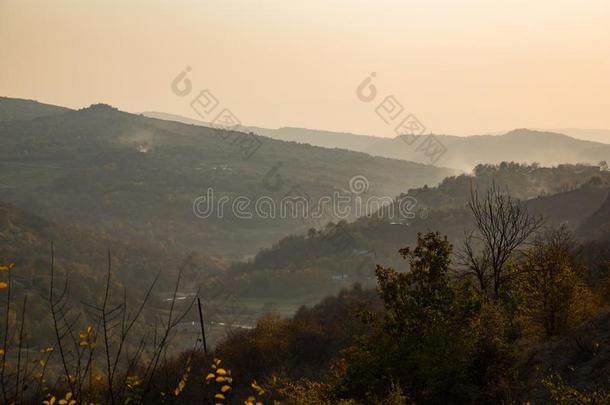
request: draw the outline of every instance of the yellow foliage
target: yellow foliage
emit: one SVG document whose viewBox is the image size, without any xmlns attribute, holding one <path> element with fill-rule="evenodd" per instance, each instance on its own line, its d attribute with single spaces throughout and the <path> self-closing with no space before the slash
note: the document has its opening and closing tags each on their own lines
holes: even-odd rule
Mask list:
<svg viewBox="0 0 610 405">
<path fill-rule="evenodd" d="M 191 370 L 191 363 L 192 359 L 190 356 L 187 358 L 185 370 L 178 384 L 178 385 L 174 391 L 174 396 L 179 396 L 186 386 Z"/>
<path fill-rule="evenodd" d="M 10 263 L 6 265 L 0 265 L 0 271 L 8 271 L 12 269 L 15 265 L 15 263 Z"/>
<path fill-rule="evenodd" d="M 49 395 L 48 399 L 43 401 L 43 405 L 54 405 L 56 401 L 56 397 L 54 396 Z"/>
<path fill-rule="evenodd" d="M 95 347 L 95 334 L 91 326 L 87 326 L 84 330 L 79 333 L 79 340 L 80 338 L 79 345 L 82 347 L 87 347 L 87 346 L 91 348 Z"/>
<path fill-rule="evenodd" d="M 259 396 L 261 396 L 265 394 L 265 390 L 254 380 L 251 385 L 254 390 L 256 391 Z"/>
<path fill-rule="evenodd" d="M 75 405 L 76 403 L 76 401 L 72 398 L 73 394 L 70 392 L 68 392 L 63 399 L 59 400 L 59 405 Z"/>
</svg>

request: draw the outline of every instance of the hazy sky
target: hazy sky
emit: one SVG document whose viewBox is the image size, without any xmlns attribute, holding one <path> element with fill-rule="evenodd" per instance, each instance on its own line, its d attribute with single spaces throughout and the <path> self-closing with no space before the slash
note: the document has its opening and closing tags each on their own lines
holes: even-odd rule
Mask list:
<svg viewBox="0 0 610 405">
<path fill-rule="evenodd" d="M 244 0 L 121 0 L 57 1 L 0 0 L 0 95 L 25 98 L 77 108 L 101 101 L 131 112 L 158 110 L 198 118 L 188 104 L 200 90 L 209 89 L 223 106 L 230 108 L 244 124 L 272 127 L 295 126 L 392 136 L 393 130 L 375 114 L 375 107 L 386 95 L 393 95 L 430 130 L 437 133 L 472 134 L 522 127 L 547 128 L 573 127 L 610 129 L 610 0 L 537 0 L 525 1 L 493 0 L 346 0 L 266 1 Z M 192 95 L 180 97 L 171 92 L 170 83 L 186 66 L 191 66 Z M 356 87 L 372 72 L 377 73 L 373 82 L 379 93 L 374 101 L 367 104 L 356 97 Z"/>
</svg>

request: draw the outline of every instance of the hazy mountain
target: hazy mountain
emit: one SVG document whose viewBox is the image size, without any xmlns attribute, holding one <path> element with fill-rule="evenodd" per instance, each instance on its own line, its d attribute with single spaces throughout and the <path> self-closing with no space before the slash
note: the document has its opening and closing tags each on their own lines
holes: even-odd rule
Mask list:
<svg viewBox="0 0 610 405">
<path fill-rule="evenodd" d="M 244 129 L 262 135 L 275 139 L 309 144 L 329 148 L 339 148 L 363 152 L 371 145 L 379 140 L 379 137 L 329 131 L 307 129 L 303 128 L 283 127 L 275 129 L 251 126 L 245 126 Z M 210 124 L 205 122 L 178 115 L 159 112 L 142 112 L 144 116 L 195 125 L 210 126 Z"/>
<path fill-rule="evenodd" d="M 563 134 L 580 139 L 584 139 L 604 143 L 610 143 L 610 129 L 595 129 L 573 128 L 555 128 L 553 129 L 539 129 L 542 131 L 559 133 Z"/>
<path fill-rule="evenodd" d="M 5 97 L 0 97 L 0 121 L 23 120 L 27 120 L 35 118 L 60 114 L 70 111 L 70 109 L 53 105 L 41 103 L 36 101 Z"/>
<path fill-rule="evenodd" d="M 0 182 L 5 200 L 52 220 L 98 227 L 116 237 L 140 239 L 149 243 L 158 243 L 161 249 L 174 250 L 196 249 L 206 254 L 221 254 L 237 257 L 250 254 L 288 234 L 301 231 L 310 226 L 297 219 L 236 218 L 228 204 L 223 214 L 214 205 L 214 211 L 208 219 L 197 218 L 193 212 L 193 201 L 212 187 L 215 201 L 224 196 L 231 201 L 240 196 L 249 198 L 252 204 L 259 197 L 268 196 L 274 199 L 304 193 L 313 201 L 338 189 L 348 189 L 351 177 L 364 175 L 376 194 L 392 197 L 412 187 L 437 183 L 453 172 L 447 169 L 342 150 L 333 150 L 263 137 L 256 138 L 260 148 L 246 160 L 239 133 L 148 118 L 123 112 L 105 105 L 96 105 L 82 110 L 25 121 L 0 122 L 0 137 L 3 147 L 0 153 Z M 272 172 L 274 166 L 280 170 Z"/>
<path fill-rule="evenodd" d="M 410 145 L 403 137 L 387 138 L 355 134 L 287 127 L 275 129 L 255 127 L 245 127 L 249 130 L 272 138 L 303 143 L 331 148 L 340 148 L 369 153 L 373 155 L 418 162 L 469 171 L 478 164 L 483 163 L 493 164 L 508 161 L 527 163 L 537 162 L 545 166 L 566 163 L 588 163 L 595 164 L 602 160 L 610 160 L 610 145 L 598 142 L 587 141 L 564 135 L 561 131 L 551 132 L 517 129 L 502 135 L 480 135 L 468 136 L 434 135 L 436 139 L 446 148 L 446 152 L 435 161 L 425 154 L 425 140 L 427 135 L 423 135 Z M 143 115 L 162 119 L 206 126 L 208 123 L 180 116 L 155 112 L 147 112 Z M 585 137 L 590 137 L 589 132 L 569 129 L 565 131 L 575 135 L 581 134 Z M 602 138 L 601 134 L 596 131 L 597 137 Z"/>
<path fill-rule="evenodd" d="M 491 135 L 482 135 L 463 137 L 444 135 L 435 135 L 437 139 L 444 145 L 447 151 L 436 163 L 444 166 L 468 170 L 480 163 L 498 163 L 504 161 L 512 161 L 526 163 L 537 162 L 542 165 L 546 166 L 564 163 L 588 163 L 595 164 L 602 160 L 610 159 L 610 145 L 595 142 L 579 140 L 562 134 L 536 131 L 525 129 L 518 129 L 499 136 Z M 372 154 L 415 161 L 425 161 L 426 157 L 417 148 L 417 142 L 412 146 L 404 142 L 402 138 L 398 137 L 390 140 L 382 139 L 370 147 L 365 151 Z"/>
</svg>

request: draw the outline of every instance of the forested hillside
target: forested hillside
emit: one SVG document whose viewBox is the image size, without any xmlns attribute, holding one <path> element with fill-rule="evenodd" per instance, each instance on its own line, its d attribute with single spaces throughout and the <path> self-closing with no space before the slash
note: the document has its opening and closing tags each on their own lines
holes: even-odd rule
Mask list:
<svg viewBox="0 0 610 405">
<path fill-rule="evenodd" d="M 286 285 L 303 294 L 313 291 L 332 292 L 356 282 L 372 285 L 374 265 L 381 262 L 397 265 L 396 251 L 406 244 L 414 244 L 417 233 L 438 230 L 457 246 L 474 225 L 466 207 L 474 189 L 481 193 L 494 185 L 518 199 L 528 211 L 543 218 L 547 226 L 564 225 L 574 231 L 581 227 L 589 229 L 592 235 L 605 221 L 593 220 L 598 225 L 585 225 L 605 211 L 604 205 L 610 193 L 610 172 L 600 170 L 599 166 L 563 165 L 554 168 L 504 163 L 499 165 L 480 165 L 472 176 L 462 175 L 445 179 L 439 186 L 412 189 L 399 197 L 398 201 L 408 198 L 414 198 L 413 218 L 397 222 L 395 217 L 389 217 L 387 208 L 374 215 L 362 218 L 352 223 L 331 224 L 325 228 L 284 238 L 272 247 L 263 250 L 251 261 L 234 265 L 234 270 L 244 275 L 239 280 L 247 279 L 254 283 L 248 291 L 254 295 L 283 294 Z M 589 231 L 578 231 L 583 238 Z M 262 281 L 275 278 L 276 282 Z"/>
<path fill-rule="evenodd" d="M 70 109 L 63 107 L 42 103 L 32 100 L 28 100 L 5 97 L 0 96 L 0 121 L 30 120 L 31 119 L 61 114 L 68 112 Z"/>
<path fill-rule="evenodd" d="M 4 192 L 4 200 L 56 221 L 98 227 L 117 238 L 134 237 L 184 252 L 196 249 L 208 255 L 220 254 L 239 258 L 248 255 L 286 235 L 307 229 L 299 218 L 260 218 L 256 215 L 250 221 L 235 217 L 230 205 L 237 197 L 246 198 L 253 202 L 263 195 L 278 200 L 285 196 L 305 195 L 314 202 L 324 195 L 331 196 L 337 189 L 349 189 L 350 178 L 363 175 L 378 195 L 394 196 L 411 187 L 438 183 L 453 171 L 427 165 L 370 156 L 366 154 L 279 141 L 259 136 L 157 120 L 122 112 L 105 105 L 96 105 L 85 109 L 28 121 L 12 121 L 0 123 L 0 139 L 3 145 L 0 155 L 0 186 Z M 215 203 L 224 197 L 231 201 L 222 213 L 216 206 L 209 218 L 198 218 L 193 211 L 196 198 L 207 195 L 207 189 L 213 189 Z"/>
</svg>

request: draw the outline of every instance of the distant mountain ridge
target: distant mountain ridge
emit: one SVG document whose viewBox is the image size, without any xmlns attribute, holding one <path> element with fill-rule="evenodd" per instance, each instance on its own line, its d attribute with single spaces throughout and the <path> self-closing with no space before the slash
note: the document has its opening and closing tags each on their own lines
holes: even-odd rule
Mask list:
<svg viewBox="0 0 610 405">
<path fill-rule="evenodd" d="M 437 162 L 443 166 L 467 170 L 481 163 L 495 164 L 505 161 L 512 161 L 522 163 L 531 163 L 536 162 L 543 166 L 584 163 L 594 164 L 610 158 L 610 145 L 595 142 L 576 139 L 563 134 L 546 132 L 534 131 L 527 129 L 517 129 L 502 135 L 479 135 L 467 137 L 462 137 L 446 135 L 436 135 L 437 139 L 446 147 L 447 153 Z M 401 139 L 397 137 L 388 141 L 381 140 L 367 149 L 367 153 L 375 155 L 418 161 L 423 157 L 413 147 L 408 145 Z"/>
<path fill-rule="evenodd" d="M 483 163 L 495 164 L 505 161 L 528 163 L 537 162 L 545 167 L 565 163 L 583 163 L 596 164 L 601 161 L 610 159 L 610 144 L 578 139 L 561 133 L 523 129 L 516 129 L 501 135 L 474 135 L 470 136 L 434 135 L 448 150 L 434 165 L 468 171 L 478 164 Z M 424 163 L 431 163 L 429 158 L 418 149 L 416 144 L 410 145 L 400 137 L 388 138 L 310 129 L 286 127 L 275 129 L 256 127 L 245 127 L 246 129 L 272 138 L 310 144 L 330 148 L 339 148 L 363 152 L 373 155 Z M 207 123 L 176 115 L 154 112 L 145 112 L 143 115 L 161 119 L 170 120 L 197 125 L 210 125 Z"/>
<path fill-rule="evenodd" d="M 286 141 L 304 143 L 329 148 L 338 148 L 362 152 L 366 152 L 366 149 L 381 138 L 369 135 L 363 135 L 330 131 L 291 127 L 282 127 L 275 129 L 266 128 L 254 126 L 243 126 L 244 130 L 249 131 L 275 139 Z M 159 112 L 145 111 L 142 115 L 153 118 L 174 121 L 194 125 L 211 126 L 210 123 L 186 117 L 179 115 Z"/>
<path fill-rule="evenodd" d="M 599 129 L 577 128 L 553 128 L 551 129 L 536 129 L 536 130 L 548 132 L 552 132 L 564 134 L 578 139 L 594 141 L 602 143 L 610 143 L 610 129 Z"/>
<path fill-rule="evenodd" d="M 447 151 L 438 161 L 434 162 L 414 145 L 408 145 L 401 137 L 387 138 L 349 133 L 288 127 L 274 129 L 252 126 L 245 126 L 241 129 L 282 141 L 302 143 L 328 148 L 336 148 L 367 153 L 372 155 L 421 163 L 469 171 L 478 164 L 483 163 L 495 164 L 504 161 L 527 163 L 537 162 L 545 167 L 565 163 L 583 163 L 596 164 L 603 160 L 610 160 L 610 144 L 573 138 L 581 133 L 583 137 L 592 137 L 601 138 L 610 132 L 603 130 L 585 130 L 570 128 L 565 129 L 566 135 L 559 130 L 556 132 L 544 130 L 517 129 L 501 135 L 490 135 L 456 136 L 435 134 L 436 139 L 442 143 Z M 24 120 L 68 112 L 70 109 L 28 100 L 0 97 L 0 121 Z M 210 123 L 173 114 L 148 111 L 141 114 L 147 117 L 199 126 L 211 126 Z"/>
</svg>

